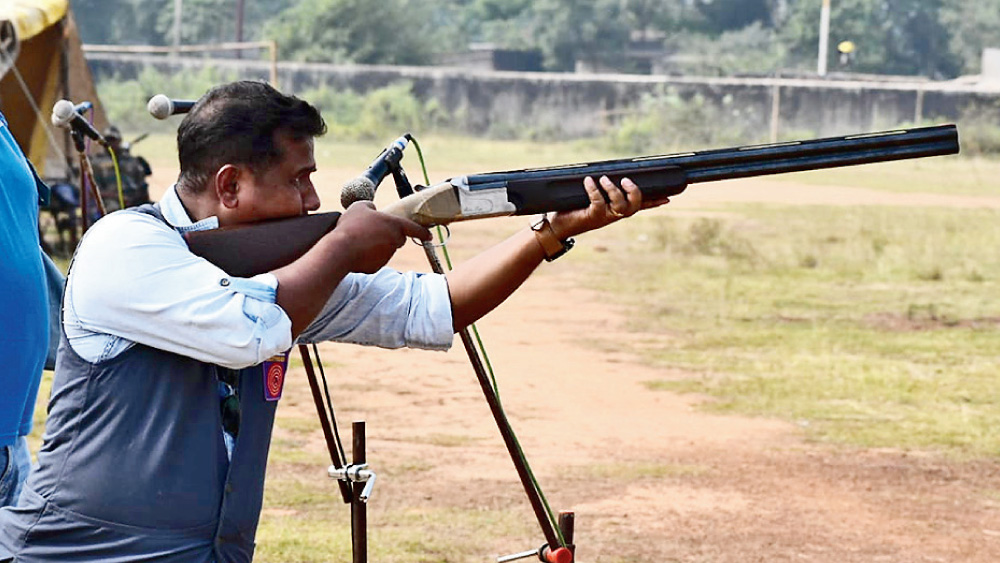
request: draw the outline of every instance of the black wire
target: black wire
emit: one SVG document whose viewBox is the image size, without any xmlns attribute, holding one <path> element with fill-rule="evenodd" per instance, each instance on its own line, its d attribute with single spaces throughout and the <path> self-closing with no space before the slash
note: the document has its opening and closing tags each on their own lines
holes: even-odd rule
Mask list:
<svg viewBox="0 0 1000 563">
<path fill-rule="evenodd" d="M 348 463 L 337 425 L 335 412 L 333 407 L 322 361 L 316 343 L 312 344 L 323 386 L 328 409 L 330 413 L 331 423 L 335 438 L 336 445 L 339 451 L 341 459 L 345 465 Z"/>
</svg>

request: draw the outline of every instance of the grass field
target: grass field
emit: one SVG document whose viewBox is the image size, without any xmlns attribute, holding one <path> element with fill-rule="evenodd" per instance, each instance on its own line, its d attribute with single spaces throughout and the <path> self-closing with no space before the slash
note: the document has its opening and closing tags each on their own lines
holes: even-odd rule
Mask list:
<svg viewBox="0 0 1000 563">
<path fill-rule="evenodd" d="M 619 288 L 627 278 L 628 292 L 616 292 L 629 301 L 633 327 L 652 340 L 641 344 L 642 355 L 651 362 L 690 374 L 677 379 L 649 381 L 649 388 L 706 393 L 718 398 L 708 408 L 787 419 L 800 423 L 814 439 L 873 447 L 930 448 L 961 456 L 994 457 L 1000 453 L 1000 386 L 995 377 L 1000 348 L 999 259 L 994 245 L 1000 238 L 1000 214 L 996 210 L 875 207 L 839 207 L 727 206 L 725 218 L 642 218 L 629 225 L 631 252 L 608 255 L 613 264 L 595 269 L 605 289 Z M 923 178 L 913 176 L 910 185 L 919 185 Z"/>
<path fill-rule="evenodd" d="M 957 195 L 998 196 L 1000 192 L 994 179 L 997 168 L 997 160 L 978 157 L 949 156 L 929 159 L 881 163 L 872 167 L 866 166 L 804 172 L 774 177 L 780 181 L 793 182 L 815 185 L 850 186 L 897 193 L 935 193 Z"/>
</svg>

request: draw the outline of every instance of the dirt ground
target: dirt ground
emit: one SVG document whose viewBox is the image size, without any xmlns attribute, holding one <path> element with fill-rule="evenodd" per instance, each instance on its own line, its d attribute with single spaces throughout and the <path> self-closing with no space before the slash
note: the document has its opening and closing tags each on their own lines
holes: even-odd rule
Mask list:
<svg viewBox="0 0 1000 563">
<path fill-rule="evenodd" d="M 794 422 L 706 414 L 695 407 L 703 398 L 648 390 L 642 383 L 669 375 L 641 363 L 619 343 L 650 336 L 624 332 L 625 311 L 581 282 L 579 269 L 569 260 L 546 265 L 511 299 L 479 323 L 509 416 L 555 510 L 575 510 L 578 561 L 786 562 L 1000 562 L 1000 465 L 994 460 L 955 462 L 930 453 L 844 448 L 807 442 Z M 387 507 L 413 505 L 485 509 L 527 505 L 458 339 L 452 352 L 390 351 L 332 344 L 323 349 L 342 427 L 357 419 L 368 420 L 369 457 L 376 469 L 422 464 L 427 469 L 405 483 L 394 482 L 391 474 L 379 482 L 373 504 Z M 656 213 L 696 212 L 701 207 L 727 201 L 768 201 L 794 204 L 1000 206 L 1000 199 L 883 193 L 855 188 L 815 187 L 762 179 L 699 186 Z M 523 225 L 523 219 L 472 222 L 454 227 L 452 253 L 460 260 Z M 303 417 L 314 416 L 304 376 L 292 376 L 285 394 L 307 398 L 282 408 L 300 410 Z M 407 247 L 392 264 L 401 268 L 427 270 L 421 250 Z M 584 236 L 578 244 L 601 245 L 602 232 Z M 332 170 L 325 179 L 335 186 L 343 171 Z M 531 549 L 533 545 L 509 545 L 509 552 Z M 478 561 L 489 561 L 497 552 L 485 552 Z M 313 447 L 324 448 L 318 431 Z"/>
</svg>

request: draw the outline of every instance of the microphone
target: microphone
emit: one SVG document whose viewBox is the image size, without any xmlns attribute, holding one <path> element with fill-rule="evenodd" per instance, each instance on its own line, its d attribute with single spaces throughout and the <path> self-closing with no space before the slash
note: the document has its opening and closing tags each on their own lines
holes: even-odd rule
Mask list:
<svg viewBox="0 0 1000 563">
<path fill-rule="evenodd" d="M 147 108 L 148 112 L 156 119 L 163 120 L 172 115 L 186 113 L 190 111 L 197 101 L 190 100 L 173 100 L 162 94 L 157 94 L 148 101 Z"/>
<path fill-rule="evenodd" d="M 54 126 L 75 130 L 106 147 L 108 144 L 106 140 L 79 112 L 92 108 L 91 102 L 84 102 L 75 106 L 71 101 L 63 99 L 58 101 L 54 104 L 51 117 L 51 121 Z"/>
<path fill-rule="evenodd" d="M 407 133 L 394 141 L 375 159 L 364 174 L 344 184 L 341 193 L 341 204 L 345 209 L 355 202 L 364 200 L 369 201 L 374 199 L 376 189 L 383 179 L 393 171 L 398 165 L 403 156 L 403 151 L 412 137 Z"/>
</svg>

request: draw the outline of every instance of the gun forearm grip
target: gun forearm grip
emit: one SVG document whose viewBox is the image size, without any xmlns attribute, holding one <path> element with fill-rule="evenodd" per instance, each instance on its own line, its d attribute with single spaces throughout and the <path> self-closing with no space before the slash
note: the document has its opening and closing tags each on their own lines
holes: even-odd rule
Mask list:
<svg viewBox="0 0 1000 563">
<path fill-rule="evenodd" d="M 518 208 L 514 215 L 529 215 L 554 211 L 563 211 L 586 208 L 591 203 L 583 185 L 584 178 L 591 175 L 597 182 L 601 176 L 608 176 L 616 185 L 620 185 L 623 178 L 628 178 L 637 185 L 646 199 L 656 199 L 676 195 L 684 191 L 687 185 L 685 170 L 675 166 L 661 166 L 653 168 L 629 168 L 601 170 L 585 169 L 579 172 L 560 173 L 549 177 L 514 179 L 508 182 L 507 189 L 508 200 Z"/>
</svg>

